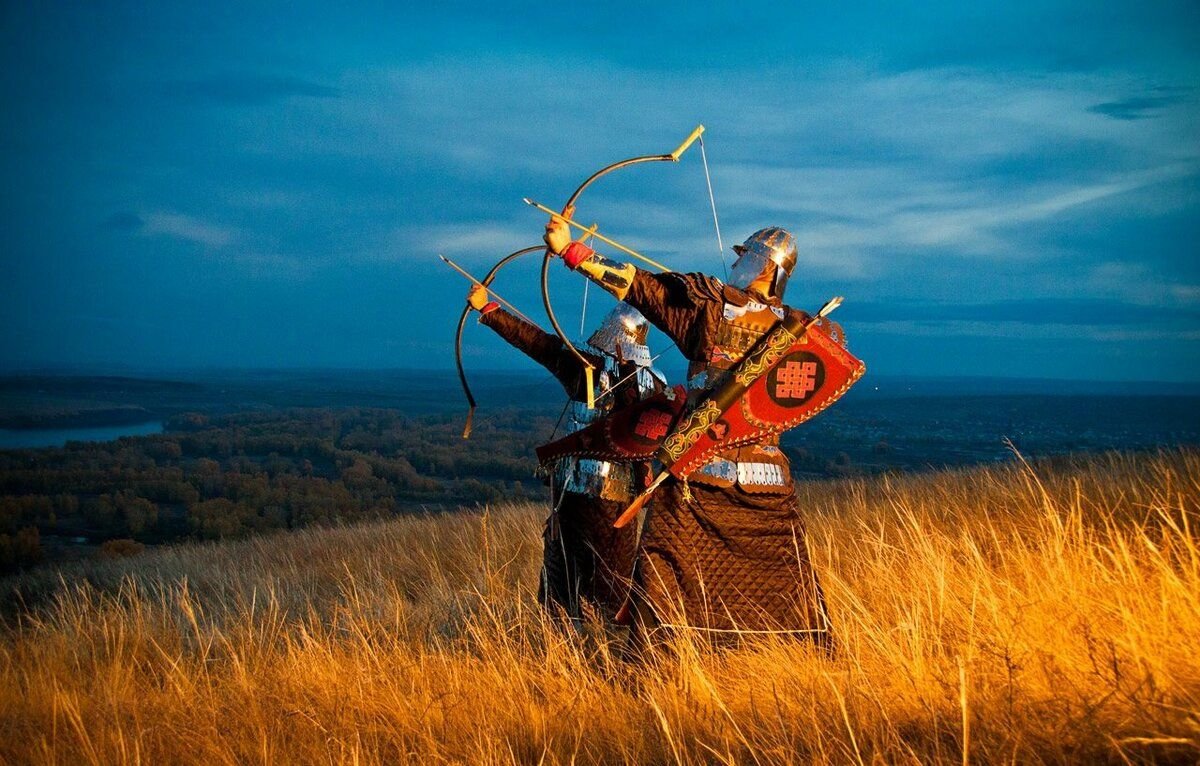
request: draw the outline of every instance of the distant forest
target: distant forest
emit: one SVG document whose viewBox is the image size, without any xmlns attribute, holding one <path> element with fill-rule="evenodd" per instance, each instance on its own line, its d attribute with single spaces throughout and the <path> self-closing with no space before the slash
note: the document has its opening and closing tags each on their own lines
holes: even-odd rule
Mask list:
<svg viewBox="0 0 1200 766">
<path fill-rule="evenodd" d="M 505 500 L 544 498 L 546 489 L 535 474 L 534 448 L 553 432 L 555 419 L 520 410 L 491 410 L 468 440 L 461 439 L 462 415 L 458 412 L 410 416 L 393 409 L 348 408 L 292 409 L 214 416 L 191 412 L 174 416 L 166 423 L 167 433 L 103 443 L 73 442 L 62 448 L 0 451 L 0 571 L 11 571 L 40 561 L 93 553 L 115 556 L 137 552 L 145 546 L 185 540 L 233 538 L 273 530 L 335 524 Z M 826 475 L 845 475 L 854 469 L 844 452 L 818 461 L 801 448 L 787 450 L 797 466 Z"/>
<path fill-rule="evenodd" d="M 470 440 L 461 439 L 461 415 L 440 414 L 411 417 L 392 409 L 294 409 L 213 417 L 196 413 L 176 415 L 167 422 L 168 434 L 99 443 L 74 442 L 61 449 L 0 451 L 0 569 L 11 570 L 79 546 L 69 543 L 112 541 L 101 552 L 112 555 L 139 550 L 141 546 L 182 540 L 236 537 L 269 530 L 358 521 L 409 512 L 542 495 L 544 488 L 534 476 L 533 448 L 553 429 L 553 420 L 513 412 L 491 413 Z"/>
</svg>

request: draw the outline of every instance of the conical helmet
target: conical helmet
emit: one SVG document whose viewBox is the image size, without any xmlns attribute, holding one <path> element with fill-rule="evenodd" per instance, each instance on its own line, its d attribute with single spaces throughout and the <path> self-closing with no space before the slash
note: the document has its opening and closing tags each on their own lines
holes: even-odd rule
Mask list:
<svg viewBox="0 0 1200 766">
<path fill-rule="evenodd" d="M 588 345 L 600 352 L 623 362 L 631 362 L 641 366 L 648 366 L 652 361 L 646 342 L 650 324 L 641 313 L 626 304 L 622 303 L 609 312 L 599 327 L 587 341 Z"/>
<path fill-rule="evenodd" d="M 778 227 L 768 227 L 753 233 L 743 244 L 732 247 L 739 257 L 731 269 L 729 279 L 731 285 L 744 289 L 748 287 L 769 269 L 774 270 L 775 276 L 770 297 L 782 298 L 789 278 L 797 262 L 798 253 L 795 237 L 785 229 Z"/>
</svg>

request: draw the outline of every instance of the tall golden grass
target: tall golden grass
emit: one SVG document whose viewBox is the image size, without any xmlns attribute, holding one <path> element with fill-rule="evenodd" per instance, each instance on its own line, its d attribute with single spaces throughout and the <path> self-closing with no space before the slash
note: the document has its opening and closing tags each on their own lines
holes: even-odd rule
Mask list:
<svg viewBox="0 0 1200 766">
<path fill-rule="evenodd" d="M 840 654 L 829 660 L 800 643 L 772 642 L 718 653 L 682 640 L 632 662 L 604 639 L 572 640 L 534 605 L 540 510 L 523 506 L 161 550 L 128 560 L 80 565 L 57 576 L 46 569 L 3 584 L 21 591 L 26 605 L 0 635 L 0 758 L 11 763 L 740 763 L 1195 762 L 1200 756 L 1200 557 L 1196 528 L 1200 499 L 1200 452 L 1176 451 L 910 476 L 814 483 L 800 487 L 810 542 L 838 631 Z"/>
</svg>

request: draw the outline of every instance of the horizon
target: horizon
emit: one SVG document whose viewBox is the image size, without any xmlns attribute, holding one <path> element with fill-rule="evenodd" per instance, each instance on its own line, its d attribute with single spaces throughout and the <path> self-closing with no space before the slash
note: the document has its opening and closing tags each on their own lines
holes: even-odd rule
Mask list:
<svg viewBox="0 0 1200 766">
<path fill-rule="evenodd" d="M 834 293 L 848 298 L 838 315 L 855 354 L 881 375 L 1200 384 L 1200 132 L 1199 6 L 1064 1 L 798 10 L 756 2 L 731 10 L 684 6 L 543 8 L 531 16 L 513 4 L 374 8 L 358 13 L 301 2 L 284 14 L 241 4 L 171 8 L 122 1 L 99 8 L 4 6 L 0 91 L 11 117 L 0 125 L 4 286 L 0 288 L 0 370 L 69 366 L 189 369 L 390 369 L 452 365 L 453 330 L 468 284 L 435 260 L 443 252 L 479 276 L 504 253 L 539 243 L 544 219 L 520 203 L 526 195 L 556 207 L 593 170 L 628 156 L 670 151 L 700 122 L 705 138 L 673 164 L 655 163 L 607 176 L 583 197 L 579 218 L 674 268 L 722 274 L 732 244 L 765 225 L 783 224 L 799 239 L 800 260 L 787 303 L 810 310 Z M 551 276 L 552 303 L 572 338 L 594 326 L 611 300 L 592 288 L 583 318 L 583 280 L 556 267 Z M 527 367 L 520 355 L 469 321 L 463 342 L 468 371 Z M 500 275 L 495 288 L 528 314 L 541 300 L 532 258 Z M 705 179 L 709 170 L 722 235 L 720 255 Z"/>
<path fill-rule="evenodd" d="M 428 374 L 444 376 L 457 386 L 457 370 L 454 366 L 433 367 L 197 367 L 106 366 L 47 366 L 39 368 L 0 369 L 0 380 L 66 378 L 174 383 L 198 382 L 226 377 L 287 376 L 371 374 L 375 375 Z M 916 384 L 943 385 L 961 384 L 966 388 L 1001 388 L 1008 382 L 1025 388 L 1014 393 L 1045 393 L 1035 390 L 1037 386 L 1113 389 L 1124 388 L 1136 393 L 1136 388 L 1167 389 L 1169 395 L 1200 396 L 1200 381 L 1185 381 L 1137 379 L 1057 378 L 1026 376 L 872 374 L 869 369 L 861 385 L 852 390 L 857 394 L 879 389 L 879 385 Z M 491 375 L 545 382 L 553 388 L 558 385 L 549 373 L 533 364 L 503 368 L 467 367 L 467 374 L 473 387 L 486 386 L 485 379 Z M 685 367 L 662 368 L 669 381 L 684 375 Z"/>
</svg>

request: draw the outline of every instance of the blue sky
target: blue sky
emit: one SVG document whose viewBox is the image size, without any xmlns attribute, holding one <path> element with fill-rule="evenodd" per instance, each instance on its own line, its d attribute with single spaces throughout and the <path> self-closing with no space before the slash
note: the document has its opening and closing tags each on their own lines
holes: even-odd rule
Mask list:
<svg viewBox="0 0 1200 766">
<path fill-rule="evenodd" d="M 783 225 L 797 233 L 802 257 L 787 298 L 794 305 L 813 308 L 835 293 L 847 296 L 840 314 L 853 348 L 875 373 L 1200 381 L 1200 5 L 1179 3 L 930 3 L 901 10 L 880 2 L 845 11 L 751 2 L 712 11 L 693 4 L 602 4 L 580 8 L 493 4 L 361 5 L 351 11 L 300 3 L 260 6 L 216 2 L 178 7 L 108 3 L 102 10 L 9 3 L 2 8 L 1 224 L 0 369 L 75 366 L 116 369 L 223 367 L 447 367 L 466 283 L 435 260 L 441 251 L 480 273 L 507 251 L 538 243 L 543 219 L 519 201 L 528 195 L 556 207 L 590 171 L 624 156 L 669 151 L 701 121 L 726 247 L 764 225 Z M 608 176 L 585 195 L 579 216 L 676 268 L 721 273 L 700 156 L 694 149 L 678 165 L 652 164 Z M 468 364 L 477 369 L 529 365 L 482 327 L 468 328 Z M 495 286 L 532 316 L 541 316 L 533 258 L 503 274 Z M 581 281 L 556 268 L 553 293 L 566 324 L 579 330 Z M 591 293 L 588 324 L 598 320 L 608 299 Z"/>
</svg>

